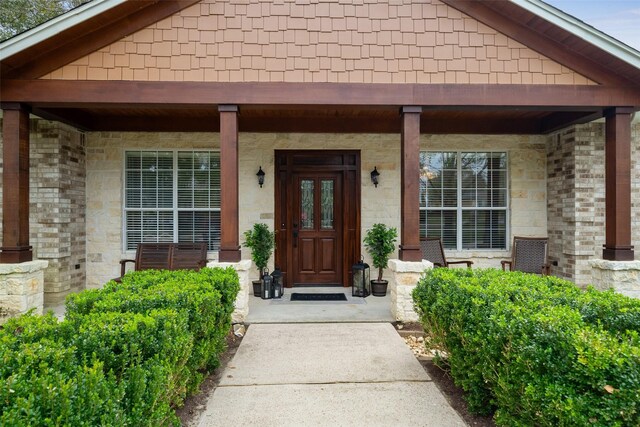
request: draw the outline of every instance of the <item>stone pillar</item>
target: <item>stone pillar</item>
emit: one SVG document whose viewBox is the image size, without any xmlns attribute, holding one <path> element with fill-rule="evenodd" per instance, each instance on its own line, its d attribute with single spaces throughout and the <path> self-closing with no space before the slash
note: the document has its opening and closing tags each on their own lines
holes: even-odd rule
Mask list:
<svg viewBox="0 0 640 427">
<path fill-rule="evenodd" d="M 401 109 L 402 120 L 401 139 L 401 238 L 399 258 L 404 261 L 421 261 L 422 255 L 419 240 L 419 200 L 420 166 L 419 162 L 420 146 L 420 117 L 423 107 L 406 106 Z"/>
<path fill-rule="evenodd" d="M 415 262 L 410 262 L 392 259 L 388 263 L 391 274 L 390 286 L 391 304 L 391 312 L 396 320 L 402 322 L 418 322 L 418 316 L 414 309 L 412 294 L 413 289 L 417 286 L 419 280 L 425 270 L 433 268 L 433 264 L 429 261 L 423 260 Z"/>
<path fill-rule="evenodd" d="M 601 290 L 613 289 L 618 292 L 631 297 L 640 298 L 640 261 L 621 261 L 599 260 L 591 260 L 592 272 L 592 283 L 595 288 Z"/>
<path fill-rule="evenodd" d="M 235 269 L 239 277 L 240 289 L 234 305 L 235 305 L 235 309 L 232 315 L 232 323 L 243 323 L 249 314 L 249 298 L 252 291 L 252 284 L 249 275 L 252 264 L 251 260 L 243 260 L 235 263 L 229 262 L 209 262 L 206 266 L 214 268 L 216 267 L 223 268 L 231 267 Z"/>
<path fill-rule="evenodd" d="M 223 262 L 237 262 L 241 260 L 241 254 L 239 242 L 239 189 L 238 162 L 239 158 L 238 151 L 238 105 L 219 105 L 220 119 L 220 142 L 221 164 L 221 244 L 219 254 L 219 260 Z"/>
<path fill-rule="evenodd" d="M 36 314 L 43 314 L 44 290 L 44 271 L 48 265 L 48 261 L 38 260 L 28 261 L 28 262 L 13 264 L 0 263 L 0 324 L 2 324 L 10 317 L 14 317 L 23 314 L 34 307 Z"/>
</svg>

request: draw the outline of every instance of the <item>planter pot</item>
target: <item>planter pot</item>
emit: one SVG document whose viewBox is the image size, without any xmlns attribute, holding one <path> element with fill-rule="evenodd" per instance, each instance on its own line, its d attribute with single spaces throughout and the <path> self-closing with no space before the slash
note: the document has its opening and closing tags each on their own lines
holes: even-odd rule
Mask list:
<svg viewBox="0 0 640 427">
<path fill-rule="evenodd" d="M 386 280 L 379 281 L 375 280 L 371 280 L 371 284 L 372 294 L 374 296 L 383 297 L 385 296 L 387 291 L 388 281 Z"/>
<path fill-rule="evenodd" d="M 253 295 L 256 297 L 261 297 L 261 281 L 259 280 L 254 280 L 253 282 L 252 280 L 253 288 Z"/>
</svg>

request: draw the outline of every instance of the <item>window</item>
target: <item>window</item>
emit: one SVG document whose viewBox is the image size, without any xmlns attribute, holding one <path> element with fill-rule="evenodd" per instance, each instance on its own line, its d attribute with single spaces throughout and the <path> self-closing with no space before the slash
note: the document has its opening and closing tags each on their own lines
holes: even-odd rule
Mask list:
<svg viewBox="0 0 640 427">
<path fill-rule="evenodd" d="M 507 154 L 503 152 L 420 152 L 421 175 L 420 180 L 420 236 L 441 237 L 445 248 L 452 249 L 507 249 L 507 220 L 508 204 L 507 181 Z"/>
<path fill-rule="evenodd" d="M 125 156 L 125 193 L 124 214 L 125 250 L 132 250 L 141 242 L 207 242 L 209 251 L 219 249 L 220 233 L 220 161 L 218 152 L 206 151 L 126 151 Z"/>
</svg>

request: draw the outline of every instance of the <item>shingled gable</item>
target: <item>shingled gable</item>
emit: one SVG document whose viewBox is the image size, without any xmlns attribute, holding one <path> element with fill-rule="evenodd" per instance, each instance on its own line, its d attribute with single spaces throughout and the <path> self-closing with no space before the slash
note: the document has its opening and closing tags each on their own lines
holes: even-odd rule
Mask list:
<svg viewBox="0 0 640 427">
<path fill-rule="evenodd" d="M 457 9 L 550 58 L 569 65 L 577 71 L 600 83 L 623 83 L 622 78 L 640 83 L 640 56 L 638 52 L 585 24 L 538 0 L 519 0 L 484 2 L 461 0 L 442 0 L 446 4 Z M 119 0 L 94 0 L 83 6 L 5 42 L 0 45 L 0 58 L 3 78 L 32 78 L 42 76 L 64 64 L 78 60 L 84 55 L 126 35 L 133 34 L 148 26 L 173 14 L 181 16 L 179 11 L 198 1 L 177 1 L 143 2 Z M 303 10 L 305 6 L 297 6 L 310 30 L 324 25 L 320 21 L 324 16 L 322 10 L 312 5 Z M 429 17 L 423 8 L 432 7 L 438 17 L 450 14 L 435 3 L 406 8 L 413 18 Z M 361 59 L 368 56 L 354 47 L 359 42 L 366 47 L 365 40 L 353 40 L 349 51 L 338 52 L 338 58 Z M 210 2 L 213 19 L 205 22 L 216 26 L 216 19 L 226 14 L 223 2 Z M 423 37 L 416 46 L 425 47 L 438 44 L 443 50 L 454 37 L 438 40 Z M 301 19 L 295 10 L 289 14 L 287 25 L 279 24 L 278 28 L 300 28 Z M 356 13 L 349 29 L 359 24 L 370 28 L 372 21 L 362 20 L 362 16 L 370 15 L 363 10 Z M 475 47 L 487 42 L 476 37 L 472 40 L 457 40 L 461 46 Z M 386 24 L 390 29 L 412 22 L 404 15 L 395 17 L 395 23 Z M 406 33 L 420 36 L 428 33 L 428 22 Z M 201 15 L 198 4 L 187 13 L 190 19 Z M 53 75 L 58 78 L 76 74 L 67 69 Z M 226 38 L 237 41 L 238 32 L 232 25 L 227 32 L 235 34 Z M 257 81 L 260 77 L 245 72 L 251 78 L 236 78 L 242 81 Z M 424 57 L 424 50 L 414 49 L 412 57 Z M 394 21 L 393 17 L 381 9 L 382 17 L 387 21 Z M 329 10 L 329 4 L 325 4 L 327 21 L 334 17 Z M 470 83 L 486 83 L 481 79 L 472 77 Z M 233 13 L 237 19 L 253 16 Z M 567 82 L 566 78 L 559 83 L 579 84 L 584 82 Z M 560 65 L 546 61 L 547 67 Z M 436 28 L 447 32 L 458 29 Z M 500 80 L 490 83 L 505 83 L 507 78 Z M 315 14 L 316 22 L 309 19 L 311 14 Z M 229 56 L 223 50 L 218 56 Z M 356 30 L 366 34 L 367 28 Z M 201 34 L 211 38 L 212 32 Z M 461 72 L 459 64 L 453 68 Z M 204 13 L 206 2 L 201 2 Z M 419 81 L 429 83 L 428 78 Z M 181 69 L 189 68 L 182 63 Z M 529 70 L 516 69 L 521 73 Z M 513 65 L 506 64 L 513 71 Z"/>
</svg>

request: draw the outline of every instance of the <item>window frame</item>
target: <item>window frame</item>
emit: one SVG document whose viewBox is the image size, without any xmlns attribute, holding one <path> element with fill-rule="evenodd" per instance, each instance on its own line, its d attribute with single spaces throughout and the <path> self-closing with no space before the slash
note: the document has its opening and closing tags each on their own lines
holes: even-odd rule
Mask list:
<svg viewBox="0 0 640 427">
<path fill-rule="evenodd" d="M 194 153 L 198 152 L 213 153 L 217 153 L 221 164 L 220 149 L 214 149 L 198 148 L 194 149 L 184 148 L 137 148 L 127 147 L 122 149 L 122 173 L 121 177 L 122 181 L 121 201 L 122 209 L 121 221 L 122 231 L 122 239 L 121 248 L 124 253 L 136 251 L 127 247 L 128 237 L 128 233 L 126 217 L 126 212 L 142 212 L 146 211 L 161 212 L 172 212 L 173 216 L 173 223 L 172 230 L 173 236 L 172 243 L 176 243 L 179 236 L 179 212 L 221 212 L 221 206 L 217 208 L 178 208 L 178 152 L 189 152 Z M 172 185 L 173 199 L 171 208 L 127 208 L 126 204 L 127 194 L 126 178 L 127 170 L 127 152 L 172 152 Z M 219 250 L 215 248 L 207 251 L 214 252 Z M 221 199 L 220 205 L 223 203 Z"/>
<path fill-rule="evenodd" d="M 424 150 L 420 149 L 420 158 L 423 153 L 455 153 L 457 166 L 456 173 L 456 207 L 435 207 L 421 206 L 419 201 L 419 218 L 423 217 L 421 212 L 425 212 L 425 219 L 427 211 L 454 211 L 457 213 L 456 224 L 456 248 L 445 248 L 446 250 L 465 251 L 502 252 L 510 249 L 510 219 L 511 213 L 510 180 L 510 158 L 508 150 L 448 150 L 444 149 L 436 150 Z M 497 153 L 504 154 L 506 163 L 505 176 L 506 181 L 505 192 L 505 207 L 466 207 L 462 206 L 462 155 L 466 153 Z M 505 211 L 505 248 L 463 248 L 463 211 Z M 421 223 L 420 224 L 420 235 L 428 233 Z"/>
</svg>

